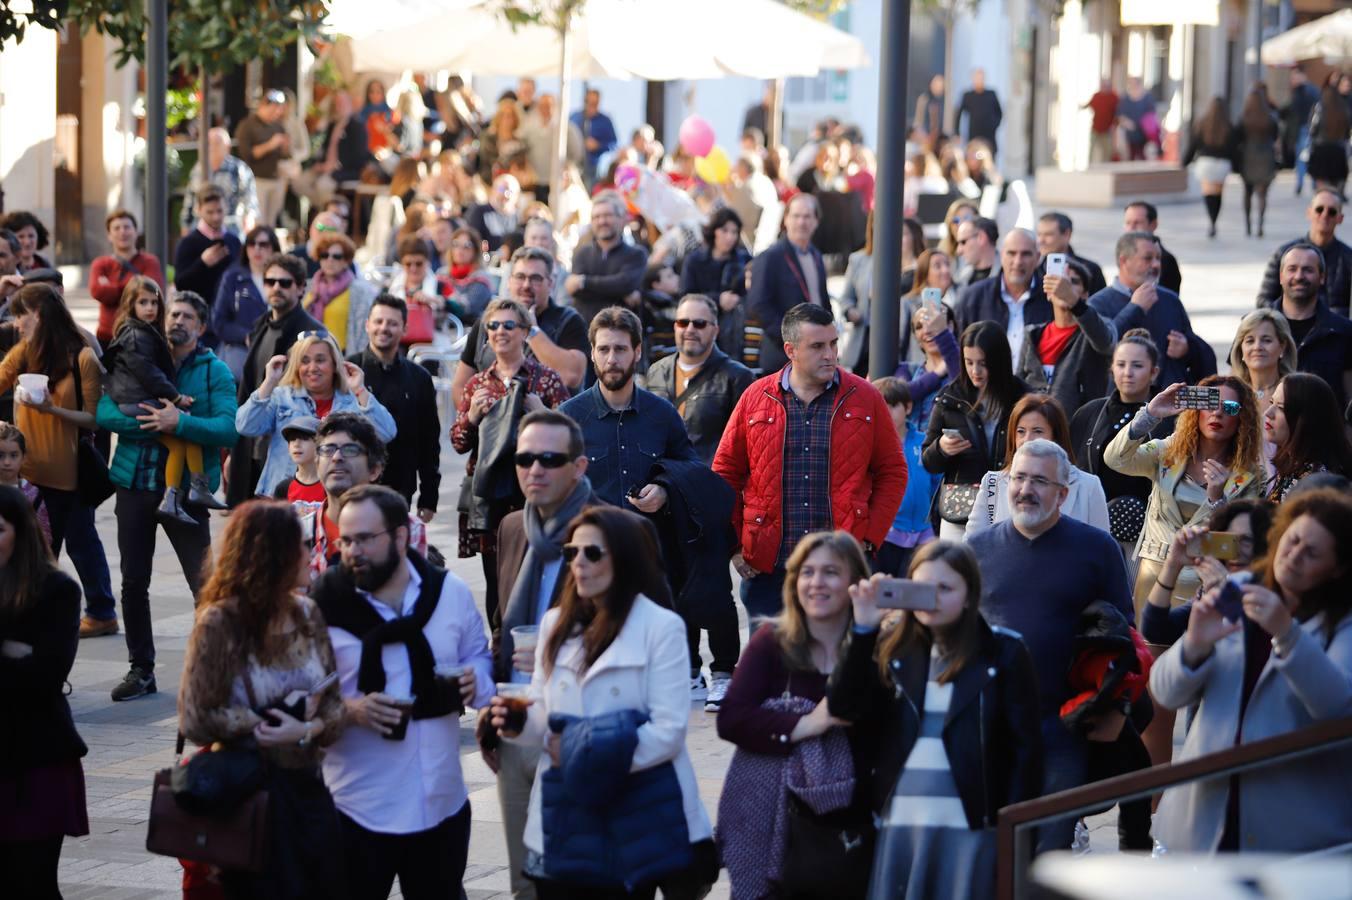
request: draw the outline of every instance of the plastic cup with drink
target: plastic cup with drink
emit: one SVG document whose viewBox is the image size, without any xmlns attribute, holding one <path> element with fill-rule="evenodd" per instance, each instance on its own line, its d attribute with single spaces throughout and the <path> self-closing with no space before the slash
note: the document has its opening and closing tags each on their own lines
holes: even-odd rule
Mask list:
<svg viewBox="0 0 1352 900">
<path fill-rule="evenodd" d="M 525 727 L 528 708 L 532 702 L 529 697 L 529 685 L 513 683 L 496 683 L 496 691 L 497 699 L 501 701 L 501 705 L 508 710 L 501 731 L 506 734 L 512 735 L 519 734 Z"/>
<path fill-rule="evenodd" d="M 49 376 L 45 374 L 33 373 L 25 373 L 18 376 L 18 387 L 23 389 L 22 398 L 33 404 L 41 404 L 47 400 L 49 392 Z"/>
<path fill-rule="evenodd" d="M 469 667 L 458 664 L 439 664 L 434 667 L 434 677 L 437 688 L 449 703 L 450 708 L 459 712 L 464 713 L 464 701 L 460 689 L 460 679 L 466 672 Z"/>
<path fill-rule="evenodd" d="M 528 674 L 533 670 L 534 656 L 539 636 L 539 625 L 523 625 L 511 628 L 510 632 L 513 643 L 513 666 L 515 670 L 523 674 Z"/>
<path fill-rule="evenodd" d="M 388 740 L 401 741 L 405 739 L 415 700 L 414 696 L 405 696 L 391 695 L 390 700 L 390 705 L 398 709 L 401 713 L 399 721 L 396 725 L 392 726 L 390 732 L 383 736 Z"/>
</svg>

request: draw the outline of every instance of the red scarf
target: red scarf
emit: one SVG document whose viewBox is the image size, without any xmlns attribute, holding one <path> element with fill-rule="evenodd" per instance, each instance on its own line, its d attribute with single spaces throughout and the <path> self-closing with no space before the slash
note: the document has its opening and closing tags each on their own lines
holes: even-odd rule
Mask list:
<svg viewBox="0 0 1352 900">
<path fill-rule="evenodd" d="M 473 263 L 468 264 L 452 264 L 449 271 L 452 278 L 457 281 L 462 281 L 472 274 L 474 267 Z"/>
</svg>

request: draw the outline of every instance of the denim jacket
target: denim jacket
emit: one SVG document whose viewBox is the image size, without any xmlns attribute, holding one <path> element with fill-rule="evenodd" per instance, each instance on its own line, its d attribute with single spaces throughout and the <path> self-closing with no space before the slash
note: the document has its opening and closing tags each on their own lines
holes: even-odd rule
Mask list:
<svg viewBox="0 0 1352 900">
<path fill-rule="evenodd" d="M 301 416 L 317 417 L 316 404 L 302 387 L 277 386 L 268 399 L 261 399 L 256 389 L 238 409 L 235 422 L 238 433 L 243 436 L 269 438 L 268 454 L 255 493 L 270 498 L 278 484 L 294 476 L 296 467 L 289 454 L 287 443 L 282 433 L 288 421 Z M 396 436 L 397 427 L 391 415 L 375 396 L 368 391 L 366 407 L 361 406 L 355 395 L 345 392 L 335 392 L 330 413 L 353 412 L 367 416 L 381 441 L 388 443 Z"/>
<path fill-rule="evenodd" d="M 622 410 L 612 409 L 602 396 L 600 386 L 594 385 L 561 405 L 560 410 L 575 420 L 583 432 L 589 464 L 587 474 L 597 495 L 607 503 L 623 508 L 630 508 L 623 498 L 629 490 L 642 487 L 650 482 L 653 465 L 661 459 L 699 461 L 680 416 L 672 404 L 643 389 L 635 387 L 629 407 Z"/>
</svg>

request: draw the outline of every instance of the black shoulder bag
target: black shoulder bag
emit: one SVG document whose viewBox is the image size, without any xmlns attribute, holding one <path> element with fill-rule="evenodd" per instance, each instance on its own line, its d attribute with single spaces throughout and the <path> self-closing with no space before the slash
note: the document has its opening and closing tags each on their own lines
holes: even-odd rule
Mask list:
<svg viewBox="0 0 1352 900">
<path fill-rule="evenodd" d="M 81 429 L 77 444 L 77 495 L 80 501 L 92 509 L 96 508 L 113 495 L 115 488 L 109 474 L 108 462 L 95 445 L 93 432 Z M 74 380 L 77 410 L 85 412 L 78 354 L 71 359 L 71 369 Z"/>
</svg>

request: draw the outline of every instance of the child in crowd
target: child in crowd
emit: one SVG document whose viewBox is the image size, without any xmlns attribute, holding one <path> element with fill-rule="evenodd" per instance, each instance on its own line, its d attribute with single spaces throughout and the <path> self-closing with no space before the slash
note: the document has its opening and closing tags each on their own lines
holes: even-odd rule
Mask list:
<svg viewBox="0 0 1352 900">
<path fill-rule="evenodd" d="M 279 484 L 274 493 L 275 498 L 293 502 L 300 501 L 322 503 L 327 497 L 317 472 L 317 455 L 315 435 L 319 426 L 319 420 L 311 416 L 302 416 L 288 421 L 282 429 L 283 436 L 287 442 L 289 454 L 296 467 L 295 475 Z"/>
<path fill-rule="evenodd" d="M 643 276 L 640 314 L 644 324 L 646 337 L 644 344 L 646 363 L 650 364 L 675 352 L 674 321 L 679 302 L 680 278 L 670 263 L 656 263 L 648 267 Z"/>
<path fill-rule="evenodd" d="M 102 361 L 108 371 L 107 392 L 124 415 L 134 417 L 146 414 L 145 404 L 156 405 L 158 401 L 168 401 L 185 410 L 191 406 L 193 398 L 180 394 L 174 382 L 176 367 L 165 333 L 166 304 L 159 285 L 150 278 L 136 276 L 129 280 L 122 294 L 114 327 L 114 337 Z M 185 465 L 188 471 L 187 503 L 213 509 L 226 508 L 211 493 L 205 474 L 202 447 L 173 435 L 161 434 L 159 439 L 168 452 L 165 471 L 166 492 L 157 512 L 163 517 L 194 525 L 198 522 L 183 507 L 182 485 Z"/>
<path fill-rule="evenodd" d="M 920 459 L 925 432 L 923 427 L 909 428 L 908 423 L 913 410 L 913 398 L 908 383 L 897 377 L 885 377 L 873 381 L 886 402 L 907 460 L 909 476 L 902 503 L 883 543 L 877 550 L 876 570 L 897 577 L 903 576 L 916 549 L 936 537 L 929 519 L 932 499 L 943 476 L 925 471 Z"/>
<path fill-rule="evenodd" d="M 40 530 L 49 548 L 52 540 L 50 522 L 47 508 L 38 488 L 19 475 L 27 452 L 25 437 L 18 427 L 8 422 L 0 422 L 0 485 L 18 488 L 33 506 Z"/>
</svg>

